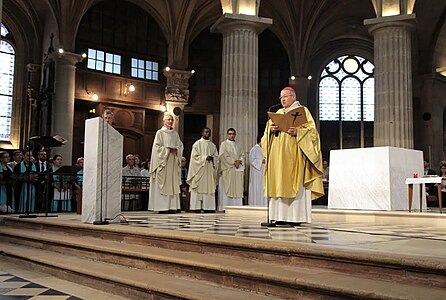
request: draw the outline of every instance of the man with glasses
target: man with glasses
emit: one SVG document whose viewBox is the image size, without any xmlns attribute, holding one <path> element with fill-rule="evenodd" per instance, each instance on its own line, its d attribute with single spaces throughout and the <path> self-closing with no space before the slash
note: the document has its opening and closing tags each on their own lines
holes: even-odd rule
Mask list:
<svg viewBox="0 0 446 300">
<path fill-rule="evenodd" d="M 267 123 L 262 141 L 262 151 L 266 160 L 265 173 L 265 193 L 269 201 L 269 210 L 270 220 L 279 225 L 283 224 L 298 225 L 302 223 L 311 223 L 311 201 L 324 195 L 322 176 L 323 170 L 319 136 L 313 119 L 308 109 L 304 106 L 307 122 L 297 127 L 291 127 L 285 132 L 280 131 L 279 127 L 270 120 Z M 293 88 L 287 87 L 280 92 L 280 100 L 283 107 L 277 113 L 285 114 L 301 106 L 296 98 L 296 94 Z"/>
</svg>

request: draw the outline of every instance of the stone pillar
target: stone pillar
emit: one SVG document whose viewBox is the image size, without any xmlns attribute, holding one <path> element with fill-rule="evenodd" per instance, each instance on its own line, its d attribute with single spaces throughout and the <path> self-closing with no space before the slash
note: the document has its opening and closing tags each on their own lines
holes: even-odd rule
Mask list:
<svg viewBox="0 0 446 300">
<path fill-rule="evenodd" d="M 219 32 L 223 34 L 222 79 L 222 85 L 220 111 L 220 141 L 225 140 L 227 129 L 231 127 L 235 128 L 237 132 L 237 140 L 246 153 L 256 142 L 256 137 L 258 133 L 258 35 L 266 28 L 272 24 L 272 19 L 244 15 L 224 14 L 211 28 L 211 32 Z"/>
<path fill-rule="evenodd" d="M 374 133 L 374 146 L 390 146 L 413 149 L 413 112 L 412 89 L 412 68 L 411 45 L 411 33 L 415 26 L 415 14 L 410 15 L 403 15 L 370 19 L 364 21 L 370 32 L 374 37 L 374 60 L 375 68 L 374 72 L 375 82 L 375 110 Z"/>
<path fill-rule="evenodd" d="M 52 109 L 52 122 L 51 131 L 53 135 L 58 134 L 67 140 L 66 144 L 65 144 L 53 152 L 62 155 L 65 164 L 68 165 L 72 163 L 73 131 L 74 110 L 75 90 L 75 64 L 83 60 L 82 56 L 78 54 L 67 52 L 63 53 L 54 53 L 56 62 L 55 73 L 55 94 Z"/>
<path fill-rule="evenodd" d="M 167 84 L 165 90 L 165 95 L 167 112 L 169 112 L 173 114 L 175 118 L 174 123 L 174 127 L 178 132 L 182 141 L 184 136 L 184 107 L 188 104 L 189 94 L 189 80 L 193 73 L 194 72 L 189 71 L 170 69 L 164 69 L 163 73 L 167 79 Z"/>
</svg>

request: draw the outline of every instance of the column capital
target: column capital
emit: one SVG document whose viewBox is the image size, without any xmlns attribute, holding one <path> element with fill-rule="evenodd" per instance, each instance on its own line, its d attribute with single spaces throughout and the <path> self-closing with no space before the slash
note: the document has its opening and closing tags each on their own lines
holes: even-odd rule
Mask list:
<svg viewBox="0 0 446 300">
<path fill-rule="evenodd" d="M 167 103 L 172 102 L 179 103 L 178 105 L 174 104 L 173 106 L 180 106 L 180 104 L 183 104 L 183 108 L 188 103 L 189 93 L 189 79 L 194 74 L 190 71 L 172 69 L 166 70 L 164 68 L 163 73 L 166 78 L 167 78 L 167 82 L 165 90 L 165 98 Z"/>
<path fill-rule="evenodd" d="M 368 19 L 364 20 L 364 24 L 368 29 L 371 34 L 373 34 L 378 30 L 386 28 L 397 27 L 405 27 L 413 31 L 416 27 L 416 14 L 411 14 L 409 15 L 402 15 L 383 17 L 376 18 L 372 19 Z"/>
<path fill-rule="evenodd" d="M 75 66 L 77 63 L 81 62 L 84 58 L 83 56 L 79 54 L 66 51 L 62 52 L 64 53 L 54 52 L 51 55 L 56 62 L 67 65 L 71 65 Z"/>
<path fill-rule="evenodd" d="M 273 20 L 269 18 L 260 17 L 256 16 L 242 15 L 236 14 L 226 13 L 222 16 L 221 16 L 211 28 L 211 32 L 218 33 L 216 32 L 224 33 L 229 32 L 240 29 L 245 29 L 253 31 L 259 34 L 268 27 L 273 24 Z"/>
</svg>

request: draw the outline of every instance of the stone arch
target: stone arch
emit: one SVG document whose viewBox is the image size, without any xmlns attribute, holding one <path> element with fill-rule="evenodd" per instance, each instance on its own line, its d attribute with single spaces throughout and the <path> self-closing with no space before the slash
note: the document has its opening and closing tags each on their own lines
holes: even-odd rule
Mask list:
<svg viewBox="0 0 446 300">
<path fill-rule="evenodd" d="M 434 55 L 433 68 L 434 66 L 436 72 L 438 72 L 443 75 L 446 76 L 446 21 L 444 21 L 439 32 L 435 45 L 434 51 Z M 446 16 L 444 16 L 442 20 L 446 20 Z"/>
</svg>

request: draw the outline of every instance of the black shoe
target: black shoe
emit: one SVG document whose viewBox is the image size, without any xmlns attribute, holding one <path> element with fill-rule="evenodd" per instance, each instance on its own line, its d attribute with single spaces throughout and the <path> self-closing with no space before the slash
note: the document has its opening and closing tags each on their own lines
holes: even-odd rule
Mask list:
<svg viewBox="0 0 446 300">
<path fill-rule="evenodd" d="M 169 214 L 169 211 L 160 211 L 157 213 L 162 214 Z"/>
<path fill-rule="evenodd" d="M 215 213 L 215 210 L 204 210 L 203 213 Z"/>
</svg>

